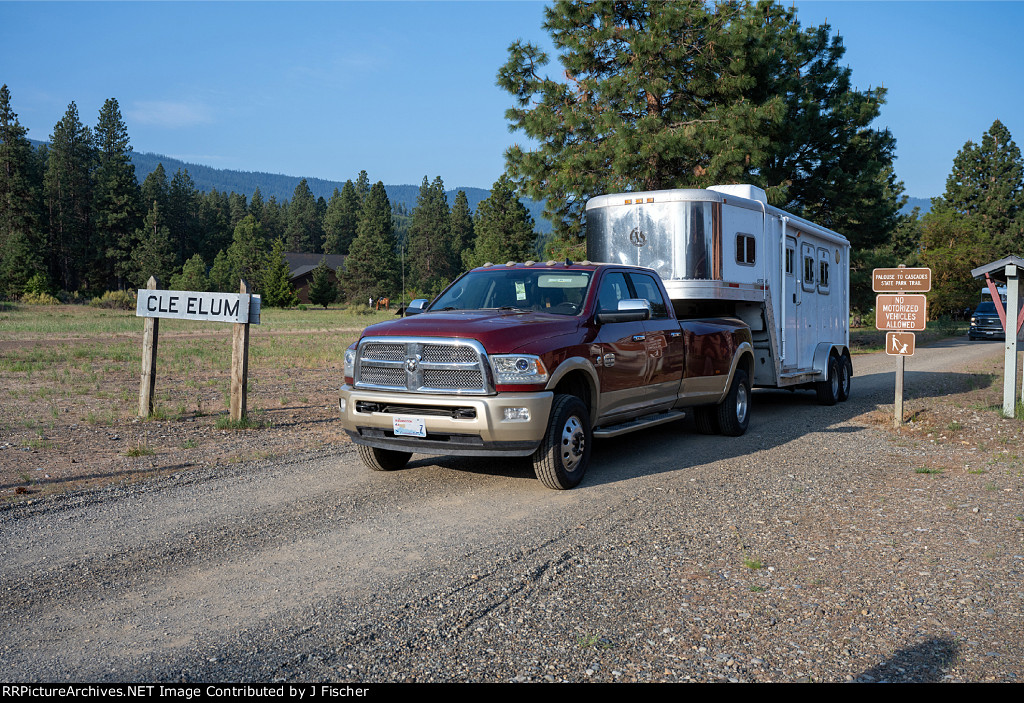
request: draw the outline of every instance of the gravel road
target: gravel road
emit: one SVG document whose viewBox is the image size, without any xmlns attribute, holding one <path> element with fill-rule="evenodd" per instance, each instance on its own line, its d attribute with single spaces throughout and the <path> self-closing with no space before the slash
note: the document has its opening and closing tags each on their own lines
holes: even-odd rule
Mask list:
<svg viewBox="0 0 1024 703">
<path fill-rule="evenodd" d="M 757 392 L 749 432 L 739 439 L 696 435 L 690 420 L 596 444 L 591 469 L 581 487 L 564 493 L 544 489 L 523 462 L 417 457 L 405 471 L 377 474 L 361 467 L 351 444 L 281 460 L 212 468 L 0 510 L 0 662 L 9 681 L 717 681 L 1015 681 L 1024 675 L 1024 484 L 1016 447 L 983 475 L 963 468 L 938 474 L 914 473 L 947 449 L 921 441 L 901 441 L 870 420 L 871 412 L 892 403 L 894 360 L 883 355 L 856 356 L 852 399 L 829 409 L 816 406 L 813 393 Z M 1001 352 L 1002 346 L 957 340 L 919 350 L 907 363 L 907 392 L 941 397 L 971 365 Z"/>
</svg>

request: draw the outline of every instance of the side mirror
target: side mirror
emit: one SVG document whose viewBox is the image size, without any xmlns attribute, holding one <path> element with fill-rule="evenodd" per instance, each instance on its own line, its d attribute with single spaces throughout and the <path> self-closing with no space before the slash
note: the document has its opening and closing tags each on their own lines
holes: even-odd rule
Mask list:
<svg viewBox="0 0 1024 703">
<path fill-rule="evenodd" d="M 599 312 L 596 316 L 596 321 L 600 324 L 623 322 L 627 322 L 642 321 L 650 319 L 653 315 L 653 309 L 650 302 L 644 299 L 627 299 L 618 301 L 618 309 L 615 311 L 609 311 Z"/>
<path fill-rule="evenodd" d="M 406 309 L 406 316 L 423 313 L 430 300 L 426 299 L 415 299 L 410 302 Z"/>
</svg>

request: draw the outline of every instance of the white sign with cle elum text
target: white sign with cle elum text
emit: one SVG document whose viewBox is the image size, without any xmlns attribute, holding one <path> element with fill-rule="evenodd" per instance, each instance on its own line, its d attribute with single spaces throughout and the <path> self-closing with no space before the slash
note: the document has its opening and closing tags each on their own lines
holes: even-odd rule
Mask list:
<svg viewBox="0 0 1024 703">
<path fill-rule="evenodd" d="M 140 289 L 138 293 L 136 314 L 140 317 L 153 317 L 174 318 L 217 322 L 259 324 L 260 306 L 260 296 L 233 293 L 176 291 Z"/>
</svg>

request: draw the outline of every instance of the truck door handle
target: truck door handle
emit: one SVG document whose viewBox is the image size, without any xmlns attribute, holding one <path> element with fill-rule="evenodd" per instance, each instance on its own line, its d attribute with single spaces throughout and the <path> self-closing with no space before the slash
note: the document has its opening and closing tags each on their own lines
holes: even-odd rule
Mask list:
<svg viewBox="0 0 1024 703">
<path fill-rule="evenodd" d="M 645 335 L 633 335 L 632 338 L 633 341 L 643 341 L 647 338 L 646 337 Z"/>
<path fill-rule="evenodd" d="M 681 336 L 683 334 L 680 332 L 671 332 L 670 334 L 670 338 L 677 338 Z"/>
</svg>

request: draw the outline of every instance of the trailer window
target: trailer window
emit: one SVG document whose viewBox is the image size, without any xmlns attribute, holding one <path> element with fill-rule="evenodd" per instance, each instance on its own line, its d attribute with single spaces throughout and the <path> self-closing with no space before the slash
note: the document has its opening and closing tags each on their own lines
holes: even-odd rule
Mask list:
<svg viewBox="0 0 1024 703">
<path fill-rule="evenodd" d="M 829 252 L 825 249 L 818 249 L 818 292 L 824 294 L 829 294 L 829 270 L 830 266 L 829 257 Z"/>
<path fill-rule="evenodd" d="M 805 291 L 813 292 L 815 289 L 815 269 L 816 263 L 815 258 L 815 254 L 813 246 L 808 244 L 802 244 L 803 276 L 802 286 Z"/>
<path fill-rule="evenodd" d="M 754 265 L 756 258 L 756 241 L 754 237 L 748 234 L 738 233 L 736 237 L 736 262 L 742 265 Z"/>
<path fill-rule="evenodd" d="M 787 245 L 785 253 L 785 272 L 787 276 L 793 276 L 794 272 L 794 260 L 795 252 L 793 248 Z"/>
</svg>

